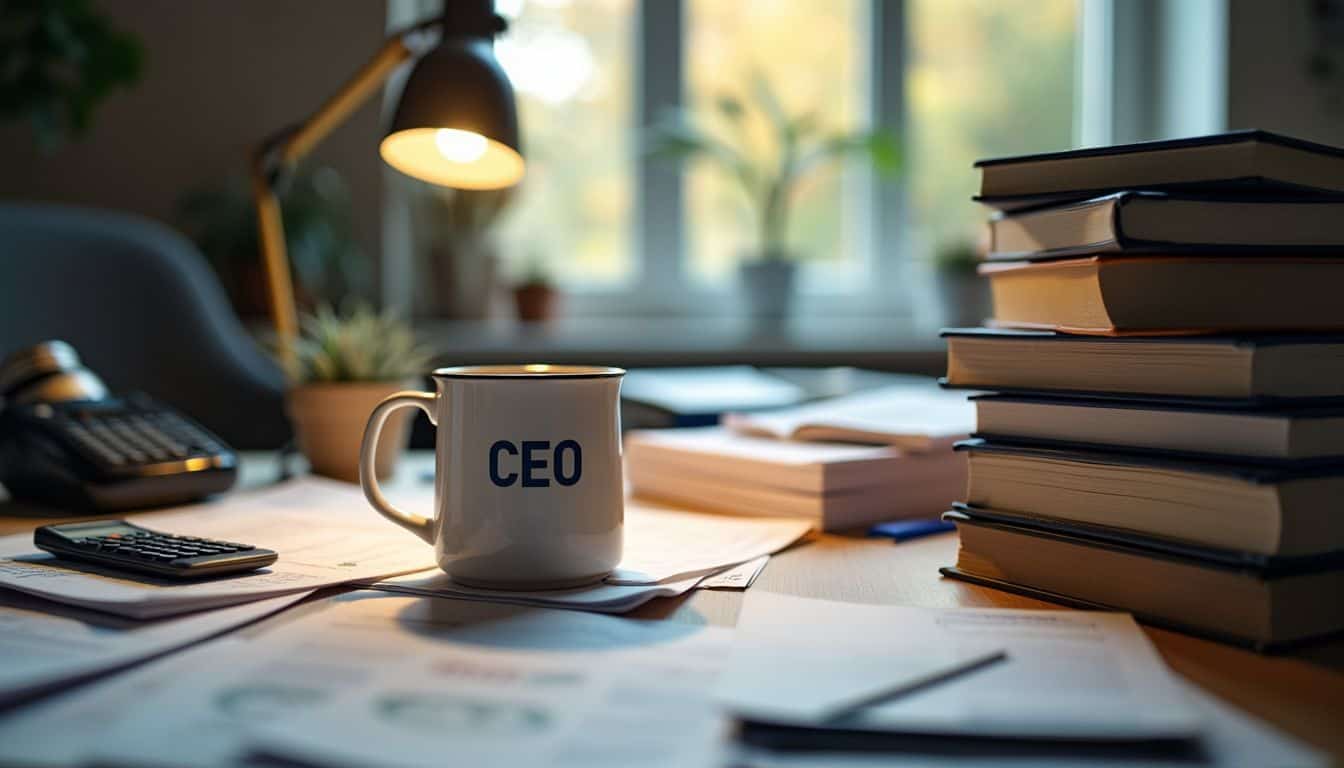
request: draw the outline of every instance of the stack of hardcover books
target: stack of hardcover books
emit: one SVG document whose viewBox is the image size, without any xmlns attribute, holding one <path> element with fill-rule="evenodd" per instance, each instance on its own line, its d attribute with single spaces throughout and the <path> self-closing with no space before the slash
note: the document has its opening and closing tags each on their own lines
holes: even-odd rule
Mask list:
<svg viewBox="0 0 1344 768">
<path fill-rule="evenodd" d="M 993 391 L 977 397 L 977 433 L 958 447 L 970 456 L 967 499 L 947 516 L 957 522 L 961 541 L 957 563 L 944 574 L 1063 602 L 1130 610 L 1143 620 L 1261 648 L 1299 642 L 1344 630 L 1344 184 L 1344 150 L 1256 131 L 981 162 L 981 201 L 998 210 L 990 224 L 991 250 L 980 270 L 991 286 L 995 312 L 988 328 L 948 330 L 948 386 Z"/>
</svg>

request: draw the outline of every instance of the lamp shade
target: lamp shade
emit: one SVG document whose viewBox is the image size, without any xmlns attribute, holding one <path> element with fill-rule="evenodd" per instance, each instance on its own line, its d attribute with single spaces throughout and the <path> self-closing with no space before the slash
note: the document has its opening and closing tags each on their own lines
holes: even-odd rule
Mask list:
<svg viewBox="0 0 1344 768">
<path fill-rule="evenodd" d="M 465 189 L 494 189 L 514 185 L 523 177 L 525 165 L 521 152 L 515 99 L 512 86 L 494 56 L 491 35 L 446 35 L 442 42 L 417 62 L 405 83 L 389 129 L 380 146 L 380 154 L 389 165 L 406 174 L 434 184 Z"/>
</svg>

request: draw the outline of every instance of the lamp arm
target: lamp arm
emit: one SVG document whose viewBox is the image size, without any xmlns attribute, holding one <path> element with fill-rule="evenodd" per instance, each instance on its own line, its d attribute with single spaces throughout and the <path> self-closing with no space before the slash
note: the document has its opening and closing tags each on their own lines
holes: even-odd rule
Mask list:
<svg viewBox="0 0 1344 768">
<path fill-rule="evenodd" d="M 279 357 L 286 374 L 292 378 L 299 375 L 294 345 L 298 332 L 297 309 L 287 252 L 281 211 L 275 188 L 281 174 L 296 164 L 378 90 L 398 67 L 415 54 L 407 41 L 412 35 L 440 25 L 440 21 L 436 19 L 421 23 L 391 35 L 375 55 L 304 122 L 271 136 L 256 147 L 251 158 L 251 189 L 258 222 L 259 242 L 267 279 L 268 297 L 273 322 L 276 331 Z"/>
</svg>

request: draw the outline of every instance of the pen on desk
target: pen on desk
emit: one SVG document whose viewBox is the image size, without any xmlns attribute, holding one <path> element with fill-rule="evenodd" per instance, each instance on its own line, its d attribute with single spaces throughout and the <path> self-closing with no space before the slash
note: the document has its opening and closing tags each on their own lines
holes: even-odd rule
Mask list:
<svg viewBox="0 0 1344 768">
<path fill-rule="evenodd" d="M 868 707 L 892 701 L 915 692 L 939 685 L 950 680 L 966 675 L 1007 659 L 1007 653 L 1001 650 L 971 658 L 926 677 L 903 681 L 895 686 L 887 688 L 836 704 L 823 713 L 820 719 L 824 724 L 844 719 Z"/>
</svg>

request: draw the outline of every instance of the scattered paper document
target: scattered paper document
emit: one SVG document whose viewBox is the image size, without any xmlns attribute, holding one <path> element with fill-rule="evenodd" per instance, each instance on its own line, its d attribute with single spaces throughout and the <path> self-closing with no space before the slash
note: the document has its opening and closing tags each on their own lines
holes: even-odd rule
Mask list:
<svg viewBox="0 0 1344 768">
<path fill-rule="evenodd" d="M 514 591 L 476 588 L 458 584 L 439 569 L 360 583 L 367 588 L 397 593 L 623 614 L 657 597 L 674 597 L 701 586 L 746 588 L 764 566 L 770 554 L 787 547 L 808 533 L 811 527 L 809 521 L 791 518 L 739 518 L 654 507 L 627 500 L 625 523 L 625 551 L 621 566 L 602 583 L 565 590 Z"/>
<path fill-rule="evenodd" d="M 730 630 L 529 609 L 525 613 L 500 615 L 452 613 L 441 617 L 460 629 L 442 632 L 440 644 L 423 652 L 424 664 L 381 668 L 362 685 L 349 688 L 294 718 L 265 723 L 253 738 L 263 755 L 325 765 L 400 768 L 439 768 L 449 753 L 454 764 L 605 767 L 714 765 L 722 747 L 724 725 L 708 698 L 727 648 Z"/>
<path fill-rule="evenodd" d="M 1128 614 L 1077 611 L 973 609 L 938 609 L 850 604 L 751 591 L 745 598 L 731 660 L 719 689 L 719 698 L 742 719 L 790 725 L 931 734 L 960 734 L 1014 738 L 1176 739 L 1196 736 L 1201 720 L 1149 642 Z M 1005 651 L 1007 660 L 861 710 L 839 722 L 817 720 L 837 704 L 936 674 L 939 669 L 985 653 Z"/>
<path fill-rule="evenodd" d="M 150 622 L 142 622 L 52 603 L 18 593 L 0 593 L 0 672 L 0 704 L 12 703 L 35 693 L 176 649 L 272 614 L 303 598 L 308 593 L 296 593 L 217 610 Z"/>
<path fill-rule="evenodd" d="M 703 589 L 719 589 L 740 590 L 749 588 L 764 569 L 770 559 L 768 555 L 738 565 L 721 572 L 706 577 L 696 586 Z"/>
<path fill-rule="evenodd" d="M 737 515 L 789 516 L 808 518 L 825 530 L 839 530 L 913 516 L 928 517 L 939 514 L 965 489 L 966 457 L 950 450 L 916 455 L 888 446 L 789 441 L 742 435 L 722 427 L 701 428 L 637 431 L 626 434 L 625 446 L 628 484 L 636 496 Z"/>
<path fill-rule="evenodd" d="M 637 369 L 628 371 L 621 385 L 622 401 L 646 405 L 670 413 L 688 417 L 703 416 L 717 421 L 718 415 L 728 410 L 753 410 L 792 405 L 807 399 L 808 392 L 795 383 L 749 366 Z"/>
<path fill-rule="evenodd" d="M 105 735 L 136 712 L 141 704 L 159 692 L 171 688 L 198 671 L 213 659 L 226 658 L 228 654 L 219 651 L 223 646 L 242 643 L 236 634 L 227 636 L 156 659 L 117 675 L 94 680 L 76 689 L 54 694 L 16 710 L 7 711 L 0 721 L 0 765 L 30 768 L 63 768 L 89 764 L 94 751 L 106 750 Z"/>
<path fill-rule="evenodd" d="M 361 585 L 369 589 L 400 594 L 491 602 L 515 605 L 578 610 L 612 614 L 626 613 L 657 597 L 675 597 L 693 589 L 706 577 L 696 576 L 679 581 L 638 585 L 616 585 L 601 583 L 570 589 L 527 591 L 510 591 L 469 587 L 453 582 L 449 576 L 438 569 L 391 578 Z"/>
<path fill-rule="evenodd" d="M 975 405 L 968 401 L 964 392 L 944 391 L 930 378 L 921 386 L 894 386 L 763 413 L 727 413 L 722 422 L 739 433 L 789 440 L 847 442 L 893 446 L 908 451 L 926 452 L 949 450 L 953 443 L 976 431 Z"/>
<path fill-rule="evenodd" d="M 735 517 L 648 505 L 635 500 L 626 499 L 624 556 L 616 571 L 605 582 L 614 585 L 633 585 L 659 583 L 700 576 L 782 550 L 805 536 L 813 526 L 807 519 L 778 517 Z"/>
<path fill-rule="evenodd" d="M 418 571 L 435 565 L 432 549 L 407 532 L 387 522 L 370 509 L 358 486 L 307 476 L 265 489 L 232 494 L 216 501 L 169 510 L 132 515 L 127 519 L 152 529 L 218 539 L 249 542 L 279 552 L 279 562 L 256 573 L 198 582 L 183 582 L 124 573 L 54 557 L 35 549 L 30 533 L 0 538 L 0 586 L 61 602 L 137 618 L 158 617 L 238 603 L 352 581 Z"/>
<path fill-rule="evenodd" d="M 850 752 L 822 751 L 817 747 L 780 751 L 748 746 L 731 747 L 723 759 L 700 761 L 704 765 L 749 765 L 755 768 L 885 768 L 902 761 L 928 768 L 983 768 L 1012 759 L 1019 765 L 1046 768 L 1260 768 L 1324 768 L 1331 763 L 1327 756 L 1185 683 L 1190 702 L 1206 724 L 1194 754 L 1179 752 L 1168 760 L 1144 750 L 1131 759 L 1112 751 L 1097 753 L 1089 743 L 1057 744 L 1050 750 L 1024 756 L 1020 748 L 1010 748 L 954 737 L 901 741 L 898 754 L 879 750 L 847 733 Z M 127 672 L 7 713 L 0 721 L 0 764 L 52 768 L 91 763 L 95 754 L 115 754 L 117 744 L 108 738 L 121 724 L 140 715 L 142 707 L 158 707 L 157 694 L 173 689 L 224 659 L 235 665 L 256 655 L 246 645 L 256 639 L 231 635 L 148 663 Z M 189 753 L 182 766 L 222 765 L 252 748 L 246 723 L 240 729 L 230 720 L 230 737 L 222 751 L 204 762 Z M 674 716 L 695 718 L 690 727 L 698 733 L 706 727 L 703 717 L 711 708 L 691 705 Z M 349 678 L 349 669 L 329 678 L 334 686 Z M 128 745 L 134 752 L 144 751 L 162 737 L 156 737 L 144 745 Z M 175 739 L 172 755 L 191 748 Z M 711 657 L 699 660 L 712 671 L 717 662 Z M 696 765 L 697 749 L 685 764 Z M 191 706 L 200 707 L 200 696 Z"/>
<path fill-rule="evenodd" d="M 212 768 L 240 764 L 259 749 L 284 759 L 328 765 L 443 766 L 447 754 L 459 765 L 707 765 L 720 746 L 721 721 L 709 705 L 709 693 L 728 646 L 729 630 L 672 622 L 634 621 L 590 614 L 359 592 L 333 597 L 324 606 L 244 641 L 222 643 L 196 658 L 195 670 L 142 701 L 91 744 L 85 758 L 90 762 L 190 768 Z"/>
</svg>

